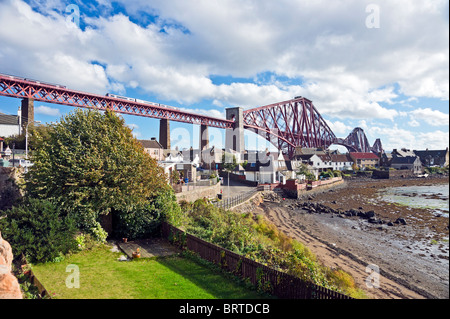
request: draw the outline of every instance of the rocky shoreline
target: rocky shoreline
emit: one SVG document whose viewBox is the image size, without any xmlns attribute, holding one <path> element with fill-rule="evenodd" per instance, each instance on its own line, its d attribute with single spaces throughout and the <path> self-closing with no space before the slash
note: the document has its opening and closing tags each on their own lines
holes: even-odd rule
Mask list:
<svg viewBox="0 0 450 319">
<path fill-rule="evenodd" d="M 352 274 L 360 287 L 365 289 L 370 298 L 405 298 L 409 299 L 426 298 L 449 298 L 449 271 L 448 218 L 431 213 L 426 210 L 393 205 L 380 199 L 379 192 L 388 187 L 423 185 L 448 184 L 448 177 L 441 178 L 385 180 L 362 179 L 349 181 L 335 188 L 306 194 L 298 199 L 267 198 L 260 206 L 264 215 L 290 236 L 304 242 L 318 257 L 324 264 L 334 268 L 343 268 Z M 374 290 L 366 289 L 364 280 L 368 275 L 364 268 L 369 264 L 375 264 L 379 266 L 383 281 L 380 289 Z"/>
</svg>

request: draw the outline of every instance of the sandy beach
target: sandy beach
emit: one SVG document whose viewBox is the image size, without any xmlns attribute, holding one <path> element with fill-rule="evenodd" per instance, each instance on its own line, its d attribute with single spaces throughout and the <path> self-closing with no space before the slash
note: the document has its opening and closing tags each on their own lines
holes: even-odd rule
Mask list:
<svg viewBox="0 0 450 319">
<path fill-rule="evenodd" d="M 402 186 L 448 184 L 448 177 L 433 179 L 365 180 L 350 180 L 337 187 L 323 191 L 310 192 L 300 199 L 287 199 L 278 203 L 267 201 L 261 203 L 256 213 L 264 215 L 288 235 L 304 243 L 318 258 L 324 265 L 334 268 L 341 268 L 353 275 L 358 286 L 364 290 L 369 298 L 384 299 L 400 299 L 449 298 L 449 266 L 448 217 L 430 213 L 428 209 L 413 209 L 409 207 L 394 205 L 379 198 L 380 190 L 390 187 Z M 367 219 L 356 216 L 349 216 L 343 213 L 351 209 L 367 212 L 372 211 L 380 222 L 370 223 Z M 320 204 L 333 209 L 331 213 L 312 213 L 300 205 L 304 203 Z M 372 269 L 366 269 L 369 264 L 379 268 L 380 274 L 379 287 L 374 287 L 366 280 L 372 273 Z M 393 223 L 401 217 L 406 223 Z"/>
</svg>

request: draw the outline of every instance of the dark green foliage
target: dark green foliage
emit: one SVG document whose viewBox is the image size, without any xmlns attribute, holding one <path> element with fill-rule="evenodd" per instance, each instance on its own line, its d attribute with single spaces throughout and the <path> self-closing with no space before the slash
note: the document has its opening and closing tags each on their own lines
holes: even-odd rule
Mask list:
<svg viewBox="0 0 450 319">
<path fill-rule="evenodd" d="M 76 229 L 72 219 L 64 215 L 57 206 L 46 200 L 32 199 L 28 199 L 18 206 L 16 206 L 6 212 L 6 217 L 0 220 L 0 228 L 2 232 L 2 236 L 11 244 L 14 256 L 19 256 L 23 254 L 27 257 L 29 262 L 44 262 L 53 260 L 61 255 L 77 249 L 75 238 Z"/>
<path fill-rule="evenodd" d="M 321 173 L 320 176 L 323 178 L 332 178 L 334 177 L 334 173 L 330 170 L 328 170 L 326 171 Z"/>
<path fill-rule="evenodd" d="M 161 221 L 176 215 L 180 214 L 181 211 L 175 200 L 175 196 L 170 192 L 165 192 L 167 193 L 160 194 L 146 203 L 137 205 L 129 209 L 124 208 L 123 210 L 113 211 L 114 236 L 117 238 L 121 238 L 125 237 L 131 239 L 147 238 L 156 234 L 156 231 L 160 225 Z"/>
<path fill-rule="evenodd" d="M 13 148 L 24 150 L 26 145 L 25 138 L 25 132 L 23 132 L 23 133 L 19 135 L 15 135 L 3 138 L 5 139 L 5 149 L 8 145 L 12 151 Z"/>
<path fill-rule="evenodd" d="M 136 228 L 130 230 L 131 234 L 140 236 L 153 226 L 145 225 L 146 222 L 151 223 L 160 219 L 149 216 L 157 216 L 161 205 L 157 200 L 172 192 L 164 172 L 150 156 L 144 152 L 142 145 L 133 137 L 131 131 L 125 124 L 123 119 L 111 112 L 106 112 L 77 110 L 61 119 L 59 123 L 50 126 L 37 128 L 32 131 L 30 142 L 35 150 L 31 158 L 34 163 L 26 177 L 26 186 L 27 196 L 51 200 L 75 220 L 77 228 L 83 232 L 89 233 L 99 240 L 104 240 L 106 235 L 99 223 L 100 216 L 112 212 L 125 214 L 119 220 L 121 224 L 119 233 L 126 232 L 121 226 L 130 225 L 132 221 L 140 221 L 139 225 L 131 226 Z"/>
</svg>

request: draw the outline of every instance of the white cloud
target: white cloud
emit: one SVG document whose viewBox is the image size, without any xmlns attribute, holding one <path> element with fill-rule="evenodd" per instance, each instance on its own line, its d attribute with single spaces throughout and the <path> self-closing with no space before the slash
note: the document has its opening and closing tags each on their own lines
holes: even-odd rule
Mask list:
<svg viewBox="0 0 450 319">
<path fill-rule="evenodd" d="M 35 108 L 35 113 L 38 114 L 53 116 L 61 116 L 61 113 L 59 109 L 55 108 L 47 107 L 49 106 L 40 105 Z"/>
<path fill-rule="evenodd" d="M 419 127 L 420 125 L 420 123 L 416 120 L 412 118 L 408 123 L 411 127 Z"/>
<path fill-rule="evenodd" d="M 56 0 L 49 1 L 39 0 L 31 1 L 31 6 L 20 0 L 0 1 L 0 71 L 62 84 L 74 89 L 103 94 L 109 91 L 125 95 L 127 89 L 142 89 L 161 99 L 176 101 L 188 108 L 204 99 L 211 100 L 217 110 L 203 110 L 194 106 L 191 110 L 224 117 L 221 107 L 240 106 L 247 108 L 279 102 L 300 95 L 310 98 L 320 113 L 329 119 L 337 133 L 348 131 L 347 119 L 373 119 L 386 120 L 392 123 L 400 117 L 409 116 L 410 125 L 417 128 L 422 121 L 435 126 L 448 126 L 448 114 L 426 108 L 398 111 L 398 106 L 411 107 L 408 102 L 418 103 L 420 96 L 448 100 L 449 88 L 448 15 L 448 0 L 418 1 L 402 0 L 379 3 L 381 10 L 381 28 L 368 30 L 365 25 L 365 6 L 373 1 L 347 0 L 343 1 L 239 0 L 198 0 L 195 5 L 184 0 L 120 1 L 132 19 L 123 13 L 99 18 L 82 15 L 85 30 L 67 26 L 64 14 L 65 2 Z M 211 75 L 227 76 L 260 79 L 252 83 L 240 83 L 214 84 Z M 154 15 L 154 22 L 137 25 L 141 10 Z M 111 12 L 112 8 L 105 0 L 98 0 L 102 13 Z M 397 130 L 407 141 L 414 132 Z M 270 74 L 270 80 L 261 80 L 259 74 Z M 278 80 L 281 75 L 288 79 L 284 82 Z M 403 101 L 394 102 L 402 94 Z M 39 8 L 38 13 L 30 8 Z"/>
<path fill-rule="evenodd" d="M 365 132 L 371 135 L 377 136 L 381 139 L 384 149 L 389 151 L 393 149 L 406 147 L 405 148 L 418 150 L 423 149 L 444 149 L 448 147 L 449 139 L 449 131 L 446 132 L 438 130 L 433 132 L 418 132 L 415 130 L 407 130 L 399 127 L 396 123 L 393 127 L 372 126 Z"/>
<path fill-rule="evenodd" d="M 342 136 L 340 137 L 345 137 L 349 134 L 350 134 L 353 129 L 353 127 L 349 126 L 344 123 L 340 121 L 336 121 L 334 122 L 326 120 L 327 123 L 333 132 L 337 135 Z"/>
<path fill-rule="evenodd" d="M 441 112 L 437 110 L 433 110 L 430 108 L 426 108 L 424 109 L 421 108 L 408 112 L 416 123 L 419 120 L 424 121 L 428 124 L 432 126 L 448 126 L 449 124 L 449 115 Z"/>
</svg>

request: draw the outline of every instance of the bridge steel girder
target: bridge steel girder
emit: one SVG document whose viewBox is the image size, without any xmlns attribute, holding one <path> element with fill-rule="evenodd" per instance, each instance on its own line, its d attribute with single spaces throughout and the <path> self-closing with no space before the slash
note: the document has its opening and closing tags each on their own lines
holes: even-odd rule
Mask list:
<svg viewBox="0 0 450 319">
<path fill-rule="evenodd" d="M 299 97 L 294 99 L 269 105 L 251 109 L 244 111 L 244 127 L 256 131 L 260 134 L 265 132 L 278 140 L 276 142 L 267 135 L 266 139 L 271 142 L 286 154 L 292 157 L 296 146 L 308 148 L 315 148 L 320 147 L 327 148 L 336 141 L 336 136 L 316 109 L 311 101 L 303 97 Z"/>
<path fill-rule="evenodd" d="M 316 109 L 311 101 L 303 97 L 299 97 L 294 99 L 255 108 L 243 111 L 243 128 L 253 131 L 272 143 L 280 150 L 292 157 L 297 146 L 308 148 L 315 148 L 320 147 L 327 148 L 333 144 L 340 144 L 345 146 L 350 150 L 358 152 L 369 152 L 373 150 L 382 151 L 381 141 L 377 140 L 371 148 L 362 128 L 355 128 L 346 139 L 337 138 L 328 125 Z M 101 110 L 109 110 L 119 113 L 199 125 L 204 127 L 208 126 L 226 129 L 235 129 L 236 123 L 232 120 L 215 118 L 182 111 L 175 108 L 154 105 L 145 103 L 67 89 L 63 86 L 1 74 L 0 75 L 0 95 L 2 96 L 39 101 L 49 103 Z"/>
<path fill-rule="evenodd" d="M 182 111 L 175 108 L 171 108 L 106 96 L 72 90 L 68 89 L 63 86 L 44 83 L 38 81 L 22 79 L 17 77 L 0 74 L 0 95 L 10 97 L 25 99 L 31 99 L 37 101 L 70 106 L 101 110 L 110 110 L 117 113 L 141 116 L 146 117 L 194 124 L 199 125 L 203 125 L 225 129 L 233 127 L 233 121 L 205 116 Z"/>
<path fill-rule="evenodd" d="M 353 148 L 357 152 L 369 153 L 372 151 L 372 147 L 371 147 L 365 134 L 363 129 L 358 127 L 357 127 L 343 140 L 342 144 L 345 146 L 349 148 Z"/>
</svg>

